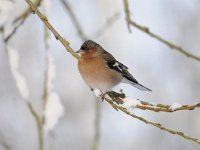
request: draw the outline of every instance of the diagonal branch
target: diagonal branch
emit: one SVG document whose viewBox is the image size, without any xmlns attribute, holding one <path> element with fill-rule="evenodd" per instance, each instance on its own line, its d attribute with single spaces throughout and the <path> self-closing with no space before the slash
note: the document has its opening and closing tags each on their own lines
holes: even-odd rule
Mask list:
<svg viewBox="0 0 200 150">
<path fill-rule="evenodd" d="M 114 104 L 112 100 L 108 99 L 105 100 L 114 108 L 114 109 L 119 110 L 134 118 L 139 120 L 147 124 L 151 125 L 160 129 L 169 133 L 174 134 L 175 134 L 184 138 L 192 141 L 196 143 L 200 144 L 200 140 L 195 138 L 190 137 L 186 135 L 182 132 L 177 131 L 170 129 L 167 128 L 162 126 L 161 124 L 149 121 L 143 118 L 138 116 L 131 113 L 125 108 L 118 105 Z"/>
<path fill-rule="evenodd" d="M 94 38 L 98 38 L 102 35 L 103 35 L 106 30 L 107 29 L 113 25 L 120 17 L 121 13 L 120 15 L 120 12 L 115 12 L 113 15 L 108 18 L 102 27 L 95 32 L 93 36 Z"/>
<path fill-rule="evenodd" d="M 125 18 L 127 26 L 129 33 L 131 33 L 130 22 L 129 24 L 130 18 L 130 13 L 128 0 L 123 0 L 124 8 L 125 14 Z"/>
<path fill-rule="evenodd" d="M 172 130 L 164 127 L 157 123 L 154 123 L 147 120 L 141 117 L 135 115 L 131 113 L 125 108 L 121 106 L 114 104 L 112 100 L 106 99 L 106 101 L 110 104 L 111 104 L 114 109 L 118 110 L 118 109 L 130 116 L 134 118 L 139 119 L 141 121 L 151 125 L 169 133 L 178 135 L 184 138 L 192 141 L 196 143 L 200 144 L 200 142 L 199 140 L 185 135 L 184 133 Z M 69 52 L 76 58 L 79 59 L 79 57 L 69 45 L 69 42 L 67 41 L 63 38 L 60 35 L 53 27 L 48 21 L 46 17 L 38 10 L 30 0 L 26 0 L 26 1 L 29 5 L 31 7 L 32 11 L 36 13 L 41 20 L 46 26 L 54 35 L 63 45 L 67 50 Z"/>
<path fill-rule="evenodd" d="M 128 27 L 130 33 L 130 25 L 140 30 L 141 31 L 142 31 L 150 36 L 155 39 L 164 44 L 172 49 L 176 50 L 182 54 L 197 61 L 200 61 L 200 56 L 197 56 L 189 52 L 181 47 L 176 45 L 173 43 L 166 40 L 160 36 L 152 32 L 151 32 L 149 28 L 141 25 L 135 22 L 130 19 L 130 13 L 129 9 L 128 0 L 123 0 L 124 2 L 124 11 L 125 11 L 127 27 Z"/>
<path fill-rule="evenodd" d="M 78 34 L 82 40 L 82 41 L 86 41 L 88 38 L 82 29 L 79 22 L 78 21 L 76 16 L 75 15 L 75 14 L 70 5 L 68 2 L 69 1 L 63 0 L 61 0 L 62 3 L 66 10 L 69 14 L 69 16 L 73 23 L 76 29 Z M 94 38 L 98 38 L 99 37 L 104 33 L 105 29 L 106 29 L 112 25 L 119 19 L 120 15 L 120 14 L 121 13 L 117 12 L 115 13 L 110 17 L 109 17 L 103 26 L 99 29 L 95 33 L 93 36 Z"/>
<path fill-rule="evenodd" d="M 112 91 L 106 93 L 112 100 L 118 104 L 122 104 L 121 105 L 128 103 L 130 105 L 127 107 L 132 107 L 137 108 L 141 110 L 148 110 L 156 112 L 173 112 L 183 110 L 193 110 L 197 108 L 200 108 L 200 103 L 198 103 L 191 105 L 183 105 L 176 103 L 170 105 L 158 104 L 150 102 L 142 101 L 138 99 L 134 99 L 128 100 L 127 99 L 126 95 L 123 93 L 119 93 Z"/>
<path fill-rule="evenodd" d="M 31 9 L 29 8 L 27 9 L 13 21 L 13 24 L 18 23 L 14 28 L 10 34 L 3 40 L 7 43 L 16 32 L 20 26 L 24 25 L 23 24 L 30 14 L 31 13 Z M 40 6 L 40 5 L 42 1 L 43 0 L 38 0 L 36 1 L 35 2 L 35 6 L 38 6 L 36 7 Z"/>
<path fill-rule="evenodd" d="M 59 40 L 66 49 L 69 52 L 77 59 L 79 59 L 80 56 L 70 47 L 69 42 L 62 37 L 53 27 L 48 21 L 47 17 L 42 14 L 30 0 L 26 0 L 26 1 L 29 5 L 32 11 L 38 15 L 38 16 L 45 25 L 54 35 L 57 40 Z"/>
<path fill-rule="evenodd" d="M 150 31 L 150 29 L 148 27 L 142 26 L 133 21 L 130 20 L 129 23 L 131 25 L 147 34 L 152 37 L 156 39 L 162 43 L 166 45 L 172 49 L 174 49 L 178 51 L 184 55 L 190 58 L 194 59 L 198 61 L 200 61 L 200 57 L 196 56 L 193 54 L 187 51 L 181 47 L 174 44 L 168 41 L 154 33 Z"/>
<path fill-rule="evenodd" d="M 72 9 L 71 8 L 70 4 L 65 1 L 66 0 L 61 0 L 62 3 L 66 9 L 66 10 L 69 14 L 70 18 L 71 18 L 74 25 L 77 30 L 78 34 L 83 41 L 86 41 L 88 39 L 86 35 L 84 33 L 75 15 Z"/>
<path fill-rule="evenodd" d="M 27 104 L 28 107 L 37 125 L 38 135 L 39 148 L 37 149 L 42 150 L 43 150 L 43 134 L 42 121 L 40 117 L 34 109 L 31 102 L 28 101 Z"/>
</svg>

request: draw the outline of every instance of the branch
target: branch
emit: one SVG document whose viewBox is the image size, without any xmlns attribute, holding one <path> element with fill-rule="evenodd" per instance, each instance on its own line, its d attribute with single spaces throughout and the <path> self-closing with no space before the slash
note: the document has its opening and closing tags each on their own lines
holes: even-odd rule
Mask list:
<svg viewBox="0 0 200 150">
<path fill-rule="evenodd" d="M 27 100 L 29 96 L 29 90 L 26 81 L 24 77 L 19 71 L 19 60 L 20 58 L 18 53 L 17 50 L 14 49 L 10 47 L 9 48 L 6 42 L 5 44 L 5 48 L 8 55 L 8 59 L 9 61 L 11 72 L 16 83 L 16 86 L 23 99 Z M 34 118 L 37 125 L 38 137 L 38 142 L 39 146 L 38 147 L 39 150 L 43 150 L 43 140 L 42 123 L 40 117 L 36 112 L 32 106 L 31 102 L 26 102 L 26 103 L 33 117 Z"/>
<path fill-rule="evenodd" d="M 45 65 L 44 70 L 44 77 L 43 92 L 43 97 L 42 95 L 43 103 L 43 109 L 45 110 L 46 108 L 49 96 L 49 90 L 48 85 L 49 87 L 48 83 L 49 77 L 49 65 L 48 67 L 49 59 L 48 55 L 49 51 L 49 45 L 48 41 L 50 36 L 49 33 L 48 29 L 44 26 L 44 36 L 45 50 L 45 54 L 44 63 L 45 63 L 44 67 Z M 42 120 L 42 124 L 46 123 L 45 122 L 45 116 L 43 113 Z"/>
<path fill-rule="evenodd" d="M 111 104 L 114 109 L 118 110 L 118 109 L 130 116 L 148 124 L 153 125 L 153 126 L 165 131 L 166 131 L 172 134 L 176 134 L 184 138 L 192 141 L 196 143 L 200 144 L 200 141 L 197 139 L 184 135 L 184 133 L 176 131 L 169 129 L 166 128 L 157 123 L 154 123 L 147 120 L 143 118 L 130 113 L 127 109 L 121 106 L 114 104 L 112 100 L 106 99 L 106 101 L 110 104 Z M 48 21 L 46 17 L 42 14 L 41 13 L 33 4 L 30 0 L 26 0 L 30 7 L 31 7 L 32 11 L 36 13 L 39 17 L 41 20 L 46 26 L 54 35 L 63 45 L 74 57 L 78 59 L 79 57 L 69 45 L 69 42 L 68 42 L 61 37 L 58 33 L 52 26 Z"/>
<path fill-rule="evenodd" d="M 70 47 L 69 42 L 62 37 L 53 27 L 48 21 L 47 17 L 42 14 L 30 0 L 26 0 L 26 1 L 29 5 L 32 11 L 38 15 L 38 16 L 45 25 L 54 35 L 57 40 L 59 40 L 69 53 L 70 53 L 77 59 L 79 59 L 80 56 Z"/>
<path fill-rule="evenodd" d="M 127 98 L 125 94 L 123 93 L 119 93 L 112 91 L 106 93 L 112 100 L 118 104 L 124 104 L 129 103 L 129 107 L 132 107 L 137 108 L 141 110 L 148 110 L 156 112 L 173 112 L 183 110 L 193 110 L 197 108 L 200 108 L 200 103 L 198 103 L 191 105 L 183 105 L 176 103 L 169 105 L 160 104 L 152 103 L 151 101 L 151 103 L 144 101 L 138 100 L 140 99 L 135 99 L 131 98 L 131 100 L 127 100 Z"/>
<path fill-rule="evenodd" d="M 104 33 L 106 29 L 113 25 L 120 17 L 121 13 L 120 15 L 120 12 L 115 12 L 112 16 L 108 18 L 102 27 L 96 31 L 96 32 L 93 36 L 94 38 L 98 38 L 99 37 Z"/>
<path fill-rule="evenodd" d="M 4 141 L 0 141 L 0 145 L 6 150 L 12 150 L 13 148 L 13 146 L 9 145 L 6 141 L 2 140 Z M 2 136 L 1 137 L 2 139 Z"/>
<path fill-rule="evenodd" d="M 129 24 L 130 19 L 130 15 L 129 6 L 128 0 L 123 0 L 124 8 L 125 14 L 125 18 L 127 25 L 127 27 L 129 31 L 129 33 L 131 33 L 130 22 Z"/>
<path fill-rule="evenodd" d="M 88 39 L 84 33 L 75 15 L 72 9 L 71 8 L 70 4 L 66 1 L 65 0 L 61 0 L 61 1 L 63 5 L 66 9 L 66 10 L 69 14 L 70 18 L 71 18 L 74 25 L 77 30 L 78 34 L 83 41 L 86 41 Z"/>
<path fill-rule="evenodd" d="M 99 141 L 100 137 L 100 123 L 101 113 L 101 109 L 99 101 L 95 101 L 95 116 L 94 129 L 95 127 L 94 132 L 95 130 L 94 135 L 92 146 L 92 148 L 90 149 L 94 150 L 98 150 Z"/>
<path fill-rule="evenodd" d="M 38 136 L 39 148 L 38 147 L 39 150 L 43 150 L 43 135 L 42 120 L 41 121 L 40 117 L 36 112 L 33 107 L 30 101 L 29 102 L 28 100 L 27 105 L 36 123 L 38 132 Z"/>
<path fill-rule="evenodd" d="M 31 13 L 31 9 L 29 8 L 27 8 L 24 12 L 14 19 L 13 24 L 18 22 L 19 21 L 23 19 L 26 19 Z M 36 7 L 39 7 L 42 1 L 43 0 L 37 0 L 33 2 Z"/>
<path fill-rule="evenodd" d="M 71 19 L 76 29 L 78 34 L 82 41 L 86 41 L 88 38 L 85 34 L 81 27 L 79 21 L 78 23 L 77 17 L 76 17 L 74 12 L 71 8 L 70 3 L 69 5 L 68 1 L 64 0 L 61 0 L 62 3 L 66 10 L 69 14 L 69 16 Z M 104 33 L 105 29 L 109 27 L 115 23 L 119 18 L 120 17 L 120 13 L 119 12 L 115 12 L 117 13 L 113 13 L 115 14 L 109 18 L 108 19 L 104 25 L 97 31 L 96 32 L 93 36 L 94 38 L 98 38 L 99 37 Z"/>
<path fill-rule="evenodd" d="M 131 25 L 136 28 L 142 31 L 150 36 L 155 39 L 159 41 L 167 46 L 172 49 L 176 50 L 182 54 L 197 61 L 200 61 L 200 57 L 193 54 L 189 52 L 181 47 L 176 45 L 173 43 L 168 41 L 156 34 L 152 32 L 151 32 L 149 28 L 138 24 L 138 23 L 135 22 L 130 19 L 130 12 L 128 8 L 128 0 L 124 0 L 124 8 L 126 9 L 124 9 L 126 16 L 126 20 L 128 28 L 129 29 Z"/>
<path fill-rule="evenodd" d="M 31 13 L 31 9 L 29 8 L 27 9 L 13 21 L 13 24 L 17 23 L 18 22 L 19 22 L 14 28 L 12 32 L 3 40 L 7 43 L 16 32 L 19 27 L 23 25 L 23 24 L 30 14 Z M 42 1 L 43 0 L 37 0 L 36 2 L 35 0 L 35 5 L 36 7 L 40 6 L 40 5 Z"/>
<path fill-rule="evenodd" d="M 137 116 L 131 113 L 125 108 L 118 105 L 114 104 L 112 100 L 106 98 L 105 100 L 111 105 L 114 109 L 119 110 L 134 118 L 139 120 L 147 124 L 151 125 L 160 129 L 169 133 L 174 134 L 175 134 L 184 138 L 188 140 L 190 140 L 196 143 L 200 144 L 200 140 L 195 138 L 190 137 L 186 135 L 182 132 L 177 131 L 166 128 L 161 125 L 161 124 L 149 121 L 139 116 Z"/>
</svg>

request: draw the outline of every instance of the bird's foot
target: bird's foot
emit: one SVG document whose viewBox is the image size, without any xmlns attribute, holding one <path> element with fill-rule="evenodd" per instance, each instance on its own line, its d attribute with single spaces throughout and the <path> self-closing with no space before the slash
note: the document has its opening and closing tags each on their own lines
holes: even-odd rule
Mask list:
<svg viewBox="0 0 200 150">
<path fill-rule="evenodd" d="M 107 92 L 103 92 L 101 91 L 102 94 L 100 95 L 101 101 L 102 103 L 105 99 L 105 95 L 106 97 Z"/>
</svg>

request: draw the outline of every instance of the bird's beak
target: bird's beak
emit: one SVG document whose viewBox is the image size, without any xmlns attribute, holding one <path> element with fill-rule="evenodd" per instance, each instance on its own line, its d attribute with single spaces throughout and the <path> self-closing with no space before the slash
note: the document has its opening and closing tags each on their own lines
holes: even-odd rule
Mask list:
<svg viewBox="0 0 200 150">
<path fill-rule="evenodd" d="M 81 54 L 85 51 L 82 50 L 80 48 L 77 52 L 76 50 L 76 53 Z"/>
</svg>

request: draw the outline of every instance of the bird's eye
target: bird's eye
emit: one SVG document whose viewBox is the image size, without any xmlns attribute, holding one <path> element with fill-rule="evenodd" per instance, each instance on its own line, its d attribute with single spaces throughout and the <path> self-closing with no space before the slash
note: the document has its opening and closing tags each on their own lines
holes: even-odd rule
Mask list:
<svg viewBox="0 0 200 150">
<path fill-rule="evenodd" d="M 84 46 L 81 46 L 81 49 L 84 50 Z"/>
<path fill-rule="evenodd" d="M 85 46 L 81 46 L 82 51 L 83 50 L 87 50 L 87 47 Z"/>
</svg>

